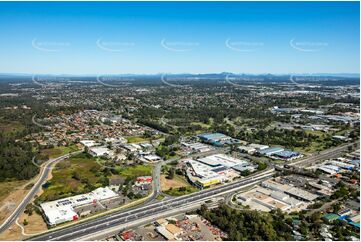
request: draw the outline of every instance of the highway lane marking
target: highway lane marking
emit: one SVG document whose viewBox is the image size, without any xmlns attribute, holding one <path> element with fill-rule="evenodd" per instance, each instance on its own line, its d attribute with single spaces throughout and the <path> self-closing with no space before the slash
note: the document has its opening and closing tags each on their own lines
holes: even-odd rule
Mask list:
<svg viewBox="0 0 361 242">
<path fill-rule="evenodd" d="M 253 181 L 257 178 L 257 182 L 260 178 L 267 176 L 268 173 L 273 172 L 273 170 L 269 170 L 251 177 L 249 179 L 241 181 L 238 181 L 234 184 L 227 184 L 223 187 L 220 187 L 216 188 L 216 191 L 212 191 L 211 194 L 215 194 L 216 192 L 223 193 L 225 189 L 233 189 L 237 186 L 242 186 L 250 180 Z M 196 199 L 196 197 L 201 196 L 205 196 L 207 195 L 209 191 L 198 195 L 192 196 L 193 194 L 189 196 L 189 197 L 192 201 Z M 156 204 L 150 204 L 145 207 L 137 208 L 139 209 L 136 208 L 133 210 L 134 212 L 140 209 L 143 209 L 149 207 L 157 206 L 158 205 Z M 120 214 L 116 214 L 108 216 L 104 219 L 109 219 L 109 218 L 122 216 L 122 213 L 118 213 Z M 178 199 L 180 201 L 184 200 L 188 202 L 188 196 L 184 196 Z M 165 208 L 163 206 L 159 206 L 154 208 L 154 210 Z M 178 200 L 177 199 L 173 199 L 175 200 L 169 200 L 169 202 L 176 202 Z M 310 161 L 306 159 L 301 161 L 297 163 Z M 340 147 L 339 149 L 343 149 L 347 147 L 348 146 L 344 147 Z M 84 224 L 84 226 L 89 226 L 86 224 Z M 160 205 L 163 203 L 159 203 L 161 204 L 157 204 Z M 96 221 L 94 222 L 98 222 L 100 221 Z M 169 203 L 168 206 L 166 207 L 169 207 Z M 322 156 L 318 157 L 319 158 Z"/>
<path fill-rule="evenodd" d="M 255 180 L 253 179 L 248 178 L 247 180 L 239 181 L 235 184 L 232 184 L 232 186 L 228 186 L 231 184 L 227 184 L 227 185 L 222 187 L 218 187 L 216 190 L 211 192 L 213 194 L 218 191 L 220 193 L 224 193 L 225 189 L 230 189 L 228 188 L 234 189 L 234 187 L 239 186 L 243 186 L 250 180 Z M 192 201 L 197 200 L 196 197 L 205 196 L 211 191 L 207 191 L 207 192 L 199 194 L 192 196 L 193 194 L 191 196 L 183 197 L 180 199 L 169 200 L 169 203 L 179 203 L 183 200 L 188 201 Z M 105 218 L 100 220 L 92 221 L 97 223 L 108 220 L 112 217 L 117 217 L 119 218 L 114 221 L 120 221 L 124 219 L 122 216 L 124 216 L 124 214 L 128 214 L 132 211 L 129 211 L 125 213 L 121 212 L 121 213 L 108 216 Z M 267 174 L 271 172 L 273 173 L 273 170 L 269 170 L 262 173 L 256 175 L 257 177 L 257 181 L 266 177 L 270 176 L 272 174 Z M 159 204 L 151 204 L 153 205 L 149 205 L 146 207 L 156 206 L 154 209 L 155 210 L 161 209 L 160 210 L 164 209 L 164 206 L 158 206 Z M 89 228 L 89 224 L 84 224 L 80 227 L 86 226 Z M 136 211 L 140 209 L 144 209 L 144 207 L 132 210 Z M 166 207 L 172 207 L 168 203 Z M 138 218 L 136 214 L 135 213 L 134 218 Z M 129 217 L 126 217 L 125 220 L 127 221 Z M 94 227 L 95 226 L 90 226 L 90 227 Z M 216 195 L 220 195 L 222 194 L 218 194 Z M 58 232 L 60 231 L 56 231 L 54 232 Z M 91 222 L 88 223 L 92 224 Z M 97 227 L 96 225 L 95 228 Z"/>
<path fill-rule="evenodd" d="M 137 219 L 142 217 L 138 216 L 138 214 L 135 214 L 132 216 L 129 217 L 135 217 L 133 218 Z M 117 218 L 119 219 L 115 219 L 114 222 L 117 222 L 122 220 L 123 219 L 125 218 Z M 88 227 L 88 230 L 92 228 L 96 229 L 98 226 L 99 225 L 95 226 Z M 194 203 L 199 203 L 204 201 L 197 201 Z M 77 233 L 75 232 L 77 231 L 70 233 L 71 234 Z M 60 238 L 65 236 L 59 236 L 61 237 L 57 237 Z M 204 198 L 204 200 L 206 199 L 208 198 Z M 143 214 L 145 214 L 144 212 Z M 260 181 L 260 178 L 259 179 Z"/>
</svg>

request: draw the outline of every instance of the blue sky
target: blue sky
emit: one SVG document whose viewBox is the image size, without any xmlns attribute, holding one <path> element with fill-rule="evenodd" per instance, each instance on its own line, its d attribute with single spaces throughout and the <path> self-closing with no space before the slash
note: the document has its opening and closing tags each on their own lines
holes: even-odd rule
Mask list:
<svg viewBox="0 0 361 242">
<path fill-rule="evenodd" d="M 247 73 L 359 73 L 360 45 L 359 2 L 177 2 L 25 2 L 0 2 L 0 73 L 67 74 L 173 73 L 207 73 L 224 72 Z"/>
</svg>

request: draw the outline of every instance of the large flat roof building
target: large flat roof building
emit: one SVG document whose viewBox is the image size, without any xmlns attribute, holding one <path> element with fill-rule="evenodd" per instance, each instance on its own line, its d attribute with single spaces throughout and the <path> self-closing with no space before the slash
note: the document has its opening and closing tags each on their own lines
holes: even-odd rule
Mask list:
<svg viewBox="0 0 361 242">
<path fill-rule="evenodd" d="M 312 201 L 318 198 L 319 196 L 315 194 L 309 192 L 302 189 L 285 184 L 282 184 L 272 180 L 268 180 L 263 182 L 262 181 L 262 186 L 270 189 L 275 191 L 282 192 L 289 195 L 294 197 L 300 200 L 308 201 Z"/>
<path fill-rule="evenodd" d="M 109 149 L 105 147 L 91 147 L 93 148 L 89 148 L 89 154 L 93 156 L 94 157 L 98 157 L 107 155 L 108 156 L 113 156 L 114 154 L 114 152 Z"/>
<path fill-rule="evenodd" d="M 240 143 L 240 140 L 230 137 L 221 133 L 208 133 L 204 134 L 197 135 L 202 141 L 216 146 L 220 146 L 232 144 Z"/>
<path fill-rule="evenodd" d="M 270 156 L 276 153 L 284 151 L 284 149 L 279 147 L 275 147 L 271 148 L 268 148 L 260 150 L 259 153 L 263 155 Z"/>
<path fill-rule="evenodd" d="M 249 163 L 246 161 L 235 158 L 222 154 L 216 154 L 214 155 L 213 155 L 202 158 L 196 159 L 199 161 L 207 165 L 215 167 L 216 166 L 223 166 L 231 168 L 232 167 L 238 165 L 244 165 Z"/>
<path fill-rule="evenodd" d="M 89 204 L 95 204 L 100 201 L 112 198 L 118 197 L 118 195 L 108 187 L 100 188 L 96 189 L 89 193 L 83 194 L 78 195 L 53 201 L 47 202 L 40 204 L 46 218 L 48 224 L 52 226 L 68 221 L 77 220 L 79 215 L 75 212 L 74 208 L 84 205 Z"/>
</svg>

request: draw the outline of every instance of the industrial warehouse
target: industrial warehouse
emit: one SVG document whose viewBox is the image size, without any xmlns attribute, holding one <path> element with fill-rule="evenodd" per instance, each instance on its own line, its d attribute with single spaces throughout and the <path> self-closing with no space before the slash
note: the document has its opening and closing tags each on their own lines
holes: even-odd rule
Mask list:
<svg viewBox="0 0 361 242">
<path fill-rule="evenodd" d="M 269 147 L 268 145 L 254 144 L 250 144 L 246 146 L 239 146 L 238 148 L 240 152 L 251 154 L 259 154 L 259 155 L 268 157 L 272 159 L 277 159 L 287 161 L 289 161 L 303 157 L 303 155 L 297 152 L 291 151 L 292 150 L 287 150 L 281 147 Z"/>
<path fill-rule="evenodd" d="M 321 171 L 330 175 L 335 175 L 346 172 L 349 172 L 357 168 L 357 164 L 351 164 L 355 162 L 345 159 L 339 158 L 339 160 L 330 160 L 326 161 L 322 164 L 318 166 L 315 168 Z"/>
<path fill-rule="evenodd" d="M 211 133 L 208 133 L 204 134 L 198 135 L 198 138 L 202 141 L 209 144 L 216 146 L 221 146 L 235 144 L 239 144 L 241 141 L 228 136 L 221 133 L 215 133 L 209 134 Z"/>
<path fill-rule="evenodd" d="M 275 180 L 270 179 L 266 181 L 262 182 L 261 186 L 257 186 L 250 190 L 242 193 L 236 196 L 237 202 L 245 206 L 249 206 L 253 209 L 264 211 L 268 212 L 274 209 L 279 209 L 286 212 L 297 211 L 305 208 L 319 197 L 319 195 L 312 193 L 300 188 L 286 184 L 287 179 L 283 179 L 283 181 Z"/>
</svg>

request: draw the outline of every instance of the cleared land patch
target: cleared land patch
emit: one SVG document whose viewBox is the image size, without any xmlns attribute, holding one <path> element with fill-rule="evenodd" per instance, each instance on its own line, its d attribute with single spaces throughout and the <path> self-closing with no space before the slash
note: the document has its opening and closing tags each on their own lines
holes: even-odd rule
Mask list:
<svg viewBox="0 0 361 242">
<path fill-rule="evenodd" d="M 50 159 L 58 157 L 78 150 L 77 146 L 73 145 L 69 146 L 60 146 L 52 148 L 46 149 L 41 150 L 39 155 L 39 159 L 43 160 L 44 159 Z"/>
</svg>

